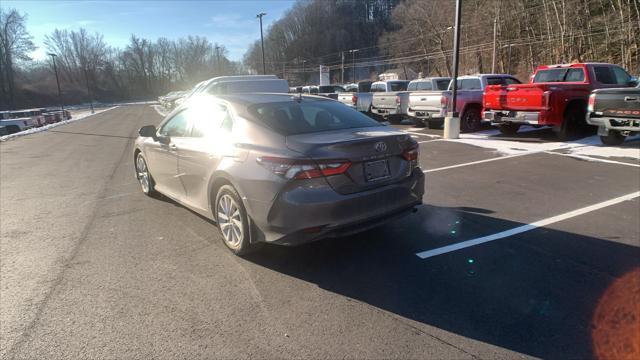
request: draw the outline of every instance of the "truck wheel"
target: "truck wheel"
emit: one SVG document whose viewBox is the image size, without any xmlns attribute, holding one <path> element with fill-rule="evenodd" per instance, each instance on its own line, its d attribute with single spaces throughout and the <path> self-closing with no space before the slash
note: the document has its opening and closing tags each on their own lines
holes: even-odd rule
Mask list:
<svg viewBox="0 0 640 360">
<path fill-rule="evenodd" d="M 388 117 L 388 119 L 389 123 L 394 124 L 400 124 L 402 121 L 402 117 L 400 116 L 392 115 Z"/>
<path fill-rule="evenodd" d="M 516 134 L 520 128 L 521 124 L 509 123 L 499 124 L 499 129 L 502 134 L 511 136 Z"/>
<path fill-rule="evenodd" d="M 610 146 L 619 145 L 623 143 L 626 137 L 619 132 L 617 131 L 609 131 L 609 134 L 605 136 L 600 136 L 601 142 L 606 145 L 612 145 Z"/>
<path fill-rule="evenodd" d="M 422 119 L 415 118 L 413 119 L 412 119 L 414 123 L 414 127 L 418 128 L 422 128 L 426 126 L 428 124 Z"/>
<path fill-rule="evenodd" d="M 18 126 L 14 125 L 10 125 L 6 127 L 8 134 L 12 134 L 20 132 L 20 128 Z"/>
<path fill-rule="evenodd" d="M 427 123 L 427 125 L 429 129 L 441 129 L 444 124 L 444 121 L 442 120 L 428 120 Z"/>
<path fill-rule="evenodd" d="M 581 110 L 578 106 L 572 106 L 565 112 L 562 124 L 557 132 L 557 136 L 560 141 L 576 140 L 579 136 L 579 130 L 585 126 L 585 112 Z"/>
<path fill-rule="evenodd" d="M 466 110 L 462 115 L 460 121 L 461 131 L 466 133 L 467 132 L 473 132 L 479 130 L 481 122 L 481 116 L 480 111 L 477 107 L 473 107 Z"/>
</svg>

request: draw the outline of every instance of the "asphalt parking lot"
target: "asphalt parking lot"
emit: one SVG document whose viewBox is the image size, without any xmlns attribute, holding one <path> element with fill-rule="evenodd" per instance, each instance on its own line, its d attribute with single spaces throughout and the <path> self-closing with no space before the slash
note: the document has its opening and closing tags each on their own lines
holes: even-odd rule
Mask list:
<svg viewBox="0 0 640 360">
<path fill-rule="evenodd" d="M 425 204 L 410 216 L 355 236 L 318 242 L 294 248 L 269 246 L 244 258 L 235 257 L 223 246 L 215 225 L 167 199 L 144 197 L 133 175 L 132 143 L 139 126 L 160 122 L 160 116 L 148 105 L 120 107 L 43 133 L 29 135 L 0 144 L 1 247 L 0 358 L 229 358 L 250 357 L 273 358 L 570 358 L 617 357 L 639 350 L 631 337 L 621 342 L 617 332 L 638 325 L 613 294 L 618 289 L 640 289 L 640 140 L 632 139 L 619 148 L 603 148 L 595 136 L 560 144 L 547 129 L 534 129 L 507 139 L 489 128 L 454 141 L 443 141 L 441 131 L 396 125 L 420 141 L 420 163 L 426 173 Z M 606 322 L 610 313 L 618 314 L 617 322 Z"/>
</svg>

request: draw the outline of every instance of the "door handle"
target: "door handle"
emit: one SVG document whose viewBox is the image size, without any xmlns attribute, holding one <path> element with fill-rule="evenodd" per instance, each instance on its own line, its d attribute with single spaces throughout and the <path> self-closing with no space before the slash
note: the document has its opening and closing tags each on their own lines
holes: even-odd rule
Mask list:
<svg viewBox="0 0 640 360">
<path fill-rule="evenodd" d="M 635 97 L 628 96 L 623 99 L 626 101 L 630 101 L 628 102 L 634 101 L 638 101 L 638 99 L 639 98 Z"/>
</svg>

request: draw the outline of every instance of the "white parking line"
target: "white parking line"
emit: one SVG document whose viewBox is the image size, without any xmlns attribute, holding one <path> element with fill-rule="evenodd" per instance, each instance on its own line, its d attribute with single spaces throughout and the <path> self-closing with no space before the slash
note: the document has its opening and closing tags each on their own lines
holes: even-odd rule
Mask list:
<svg viewBox="0 0 640 360">
<path fill-rule="evenodd" d="M 508 237 L 568 219 L 610 206 L 626 201 L 634 199 L 640 196 L 640 190 L 629 194 L 582 208 L 544 219 L 525 225 L 490 235 L 430 250 L 416 253 L 417 256 L 424 259 L 451 252 L 489 242 Z"/>
<path fill-rule="evenodd" d="M 545 153 L 564 156 L 590 161 L 608 163 L 636 167 L 640 167 L 640 164 L 623 162 L 599 158 L 590 157 L 590 156 L 576 154 L 566 153 L 561 153 L 550 151 L 545 151 Z"/>
<path fill-rule="evenodd" d="M 451 169 L 461 167 L 472 165 L 505 159 L 517 157 L 534 154 L 540 153 L 543 151 L 535 151 L 531 152 L 525 152 L 518 154 L 503 156 L 487 159 L 466 163 L 448 166 L 432 169 L 424 170 L 423 173 L 429 173 L 434 172 Z"/>
<path fill-rule="evenodd" d="M 410 134 L 422 136 L 432 137 L 435 138 L 441 138 L 441 136 L 439 135 L 429 134 L 418 132 L 411 131 L 407 131 L 403 130 L 403 132 Z"/>
</svg>

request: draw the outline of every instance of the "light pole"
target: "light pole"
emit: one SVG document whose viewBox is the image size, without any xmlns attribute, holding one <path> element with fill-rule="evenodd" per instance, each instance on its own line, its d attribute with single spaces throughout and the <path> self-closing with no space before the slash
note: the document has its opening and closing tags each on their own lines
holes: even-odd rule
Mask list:
<svg viewBox="0 0 640 360">
<path fill-rule="evenodd" d="M 88 76 L 87 68 L 85 66 L 84 68 L 85 80 L 86 82 L 87 90 L 90 103 L 91 113 L 94 114 L 94 110 L 93 103 L 92 95 L 90 90 Z"/>
<path fill-rule="evenodd" d="M 303 84 L 306 84 L 306 79 L 305 68 L 305 64 L 307 60 L 302 60 L 302 70 Z"/>
<path fill-rule="evenodd" d="M 261 42 L 262 56 L 263 74 L 266 75 L 266 71 L 265 56 L 264 48 L 263 29 L 262 17 L 266 15 L 266 13 L 262 12 L 255 16 L 259 18 L 260 24 Z"/>
<path fill-rule="evenodd" d="M 492 74 L 496 73 L 496 52 L 497 32 L 497 19 L 494 19 L 493 36 L 493 45 L 492 64 Z"/>
<path fill-rule="evenodd" d="M 342 51 L 341 54 L 341 83 L 344 84 L 344 51 Z"/>
<path fill-rule="evenodd" d="M 460 120 L 459 115 L 456 110 L 457 92 L 458 62 L 459 64 L 459 44 L 460 30 L 461 8 L 461 0 L 456 0 L 455 29 L 454 36 L 453 59 L 453 68 L 452 91 L 451 112 L 447 114 L 445 119 L 444 138 L 449 139 L 454 139 L 459 137 L 460 127 Z"/>
<path fill-rule="evenodd" d="M 51 56 L 52 60 L 56 79 L 58 94 L 59 104 L 62 112 L 63 111 L 64 112 L 64 109 L 61 96 L 61 91 L 59 79 L 57 70 L 56 61 L 55 59 L 57 55 L 52 53 L 49 53 L 46 55 Z M 64 113 L 63 114 L 62 116 L 64 117 Z"/>
<path fill-rule="evenodd" d="M 220 46 L 216 45 L 215 48 L 216 53 L 217 69 L 218 74 L 216 75 L 220 75 L 221 71 L 220 60 L 220 56 L 219 52 Z"/>
<path fill-rule="evenodd" d="M 352 65 L 353 79 L 353 83 L 356 83 L 356 79 L 355 62 L 355 53 L 359 51 L 358 49 L 353 49 L 348 51 L 352 54 Z"/>
</svg>

